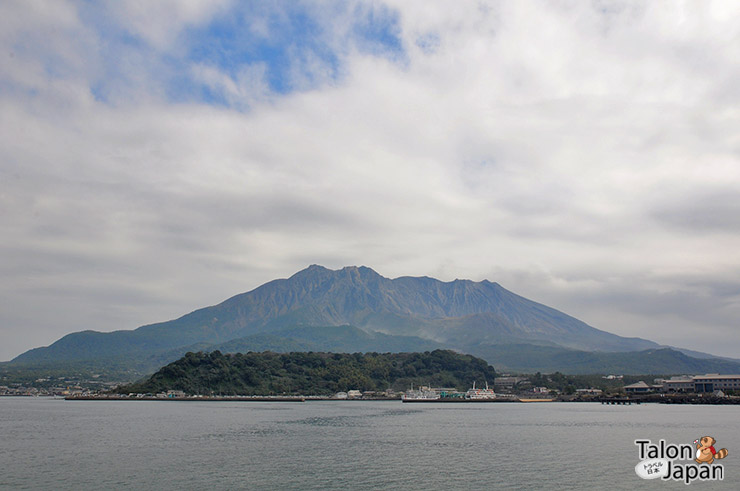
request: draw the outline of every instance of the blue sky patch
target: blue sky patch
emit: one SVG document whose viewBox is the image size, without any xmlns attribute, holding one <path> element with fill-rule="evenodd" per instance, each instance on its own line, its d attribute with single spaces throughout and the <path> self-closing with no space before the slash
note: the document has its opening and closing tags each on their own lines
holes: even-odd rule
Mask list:
<svg viewBox="0 0 740 491">
<path fill-rule="evenodd" d="M 354 53 L 387 58 L 403 64 L 405 56 L 400 34 L 400 24 L 397 12 L 383 6 L 336 2 L 318 4 L 288 1 L 279 1 L 269 4 L 257 2 L 237 3 L 234 8 L 215 17 L 208 24 L 187 28 L 181 32 L 175 45 L 169 53 L 156 52 L 128 26 L 119 24 L 101 7 L 91 4 L 80 12 L 86 24 L 94 26 L 103 41 L 100 46 L 104 74 L 90 89 L 98 101 L 114 99 L 110 94 L 125 94 L 127 89 L 159 90 L 171 102 L 197 102 L 236 107 L 247 107 L 253 98 L 259 98 L 260 94 L 249 95 L 251 85 L 240 86 L 244 72 L 262 77 L 261 85 L 273 96 L 314 89 L 326 84 L 341 83 L 348 56 Z M 141 58 L 151 59 L 158 58 L 157 65 L 140 67 L 148 74 L 148 80 L 140 80 L 129 69 Z M 219 74 L 221 80 L 217 83 L 198 77 L 193 67 L 204 67 Z M 159 89 L 142 84 L 158 84 Z"/>
<path fill-rule="evenodd" d="M 216 68 L 236 80 L 245 66 L 262 64 L 266 67 L 264 80 L 272 93 L 281 94 L 313 88 L 327 82 L 336 82 L 341 79 L 344 60 L 353 47 L 361 53 L 398 59 L 402 57 L 403 51 L 397 14 L 384 7 L 371 8 L 355 7 L 350 11 L 345 2 L 317 5 L 291 2 L 279 2 L 276 7 L 268 7 L 258 4 L 249 4 L 219 17 L 205 28 L 189 30 L 185 38 L 189 46 L 188 61 Z M 335 28 L 336 19 L 341 16 L 352 18 L 352 26 L 346 32 Z"/>
</svg>

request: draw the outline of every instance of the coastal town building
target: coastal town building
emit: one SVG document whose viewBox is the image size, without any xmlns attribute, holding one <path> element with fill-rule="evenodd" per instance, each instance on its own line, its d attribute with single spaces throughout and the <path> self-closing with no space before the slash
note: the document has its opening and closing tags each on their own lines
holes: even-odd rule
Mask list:
<svg viewBox="0 0 740 491">
<path fill-rule="evenodd" d="M 602 390 L 594 388 L 585 388 L 581 389 L 577 389 L 576 392 L 579 395 L 600 395 L 602 394 Z"/>
<path fill-rule="evenodd" d="M 669 379 L 658 379 L 655 381 L 663 386 L 662 391 L 669 393 L 680 393 L 695 392 L 695 383 L 693 377 L 683 376 L 678 377 L 673 377 Z"/>
<path fill-rule="evenodd" d="M 494 381 L 494 390 L 498 392 L 501 391 L 511 391 L 519 384 L 528 380 L 524 377 L 510 376 L 503 376 L 501 377 L 496 377 Z"/>
<path fill-rule="evenodd" d="M 625 392 L 630 393 L 647 393 L 652 391 L 651 387 L 643 381 L 638 381 L 638 382 L 628 385 L 624 387 Z"/>
<path fill-rule="evenodd" d="M 731 390 L 736 391 L 740 391 L 740 375 L 733 375 L 705 374 L 707 375 L 696 376 L 692 377 L 694 385 L 694 391 L 698 393 L 703 393 L 714 392 L 718 390 L 726 391 Z"/>
<path fill-rule="evenodd" d="M 718 391 L 740 391 L 740 375 L 704 374 L 706 375 L 682 376 L 678 376 L 667 379 L 656 379 L 654 385 L 649 385 L 642 381 L 623 387 L 626 393 L 647 393 L 652 392 L 675 393 L 714 393 Z"/>
</svg>

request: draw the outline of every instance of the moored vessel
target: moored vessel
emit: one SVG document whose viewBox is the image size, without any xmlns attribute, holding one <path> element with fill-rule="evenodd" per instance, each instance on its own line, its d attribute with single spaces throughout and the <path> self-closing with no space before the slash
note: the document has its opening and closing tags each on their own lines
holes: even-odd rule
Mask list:
<svg viewBox="0 0 740 491">
<path fill-rule="evenodd" d="M 487 381 L 485 389 L 477 388 L 475 386 L 475 382 L 474 380 L 472 388 L 468 390 L 465 394 L 466 399 L 478 401 L 496 399 L 496 395 L 493 389 L 489 389 Z"/>
<path fill-rule="evenodd" d="M 414 391 L 413 387 L 402 394 L 401 398 L 403 402 L 435 401 L 441 400 L 443 389 L 437 389 L 425 386 L 422 386 L 415 390 Z"/>
<path fill-rule="evenodd" d="M 515 396 L 507 396 L 501 397 L 496 395 L 493 389 L 489 388 L 486 381 L 486 388 L 476 388 L 474 381 L 472 388 L 465 392 L 459 392 L 455 389 L 443 388 L 434 388 L 423 386 L 416 390 L 412 389 L 405 392 L 402 396 L 402 402 L 442 402 L 446 403 L 471 402 L 519 402 Z"/>
</svg>

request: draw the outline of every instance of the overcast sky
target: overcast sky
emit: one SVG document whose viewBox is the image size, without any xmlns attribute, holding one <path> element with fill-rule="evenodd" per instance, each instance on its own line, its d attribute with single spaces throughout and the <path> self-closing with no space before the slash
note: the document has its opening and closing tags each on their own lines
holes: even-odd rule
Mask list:
<svg viewBox="0 0 740 491">
<path fill-rule="evenodd" d="M 484 1 L 437 3 L 424 1 L 324 2 L 141 1 L 91 2 L 9 0 L 0 3 L 0 361 L 75 331 L 127 329 L 174 318 L 318 263 L 332 269 L 363 264 L 388 277 L 427 276 L 491 281 L 613 333 L 740 358 L 740 2 Z"/>
</svg>

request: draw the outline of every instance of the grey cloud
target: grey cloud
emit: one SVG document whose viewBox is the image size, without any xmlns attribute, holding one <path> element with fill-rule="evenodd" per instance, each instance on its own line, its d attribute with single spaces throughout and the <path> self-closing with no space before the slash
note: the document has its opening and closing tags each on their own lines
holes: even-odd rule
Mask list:
<svg viewBox="0 0 740 491">
<path fill-rule="evenodd" d="M 28 40 L 22 57 L 0 57 L 0 127 L 0 222 L 4 240 L 0 248 L 1 360 L 79 329 L 114 330 L 172 318 L 317 263 L 333 268 L 362 263 L 387 276 L 418 275 L 491 280 L 610 331 L 735 357 L 740 261 L 740 178 L 736 111 L 739 22 L 736 2 L 713 4 L 712 10 L 688 3 L 684 15 L 673 2 L 654 4 L 503 2 L 481 11 L 479 2 L 462 2 L 453 10 L 407 1 L 396 3 L 406 61 L 363 54 L 356 46 L 341 46 L 350 23 L 321 11 L 326 46 L 336 47 L 346 73 L 334 82 L 291 95 L 234 91 L 234 108 L 167 101 L 166 85 L 175 67 L 161 63 L 192 25 L 204 25 L 225 6 L 171 4 L 172 16 L 158 6 L 147 22 L 135 23 L 149 12 L 126 4 L 109 21 L 146 41 L 145 50 L 133 43 L 118 54 L 105 50 L 105 33 L 89 27 L 68 4 L 55 4 L 58 20 L 22 3 L 0 5 L 0 44 L 5 54 L 20 37 Z M 319 75 L 306 59 L 290 83 Z M 42 69 L 49 59 L 67 63 L 56 77 Z M 93 89 L 103 80 L 110 96 L 97 99 Z"/>
<path fill-rule="evenodd" d="M 740 284 L 736 279 L 737 275 L 730 271 L 718 276 L 693 275 L 667 276 L 644 271 L 622 276 L 605 277 L 597 272 L 584 272 L 574 276 L 524 270 L 516 272 L 502 271 L 493 274 L 503 285 L 534 299 L 552 305 L 558 305 L 560 309 L 585 321 L 596 327 L 625 336 L 639 336 L 664 344 L 698 350 L 736 358 L 740 343 L 737 336 L 740 325 L 737 320 L 740 315 Z"/>
<path fill-rule="evenodd" d="M 730 188 L 722 190 L 713 190 L 701 189 L 678 196 L 658 204 L 651 211 L 651 215 L 655 221 L 665 226 L 672 227 L 686 232 L 731 234 L 735 235 L 740 234 L 740 195 L 737 189 Z"/>
</svg>

